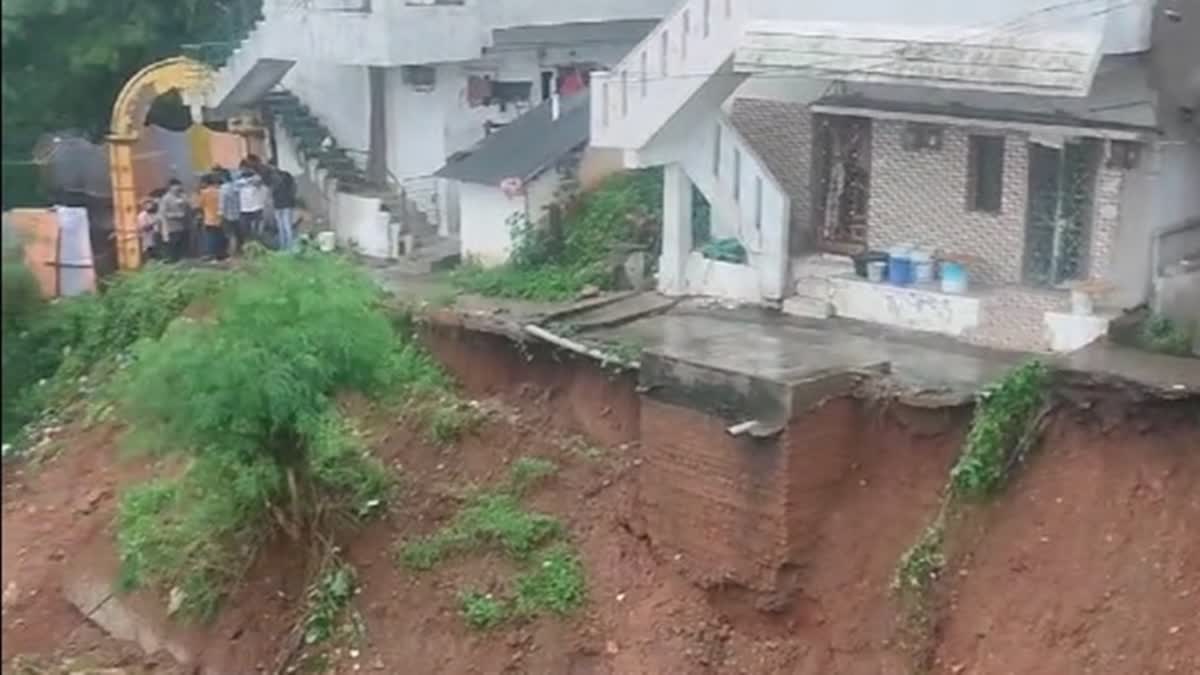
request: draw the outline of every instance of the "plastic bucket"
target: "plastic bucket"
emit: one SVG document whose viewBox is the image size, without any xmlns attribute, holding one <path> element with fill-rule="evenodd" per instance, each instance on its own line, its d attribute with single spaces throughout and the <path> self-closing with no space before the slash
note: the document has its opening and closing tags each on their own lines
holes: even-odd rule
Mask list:
<svg viewBox="0 0 1200 675">
<path fill-rule="evenodd" d="M 906 247 L 898 247 L 889 250 L 888 269 L 888 280 L 890 284 L 903 286 L 912 282 L 912 271 L 911 267 L 910 250 Z"/>
<path fill-rule="evenodd" d="M 331 231 L 323 231 L 317 234 L 317 244 L 320 251 L 327 253 L 334 251 L 336 243 L 335 233 Z"/>
<path fill-rule="evenodd" d="M 887 263 L 888 255 L 886 252 L 876 251 L 867 251 L 867 252 L 852 256 L 856 275 L 863 278 L 868 278 L 868 267 L 869 263 L 878 261 Z"/>
<path fill-rule="evenodd" d="M 874 260 L 866 263 L 867 277 L 869 281 L 876 283 L 882 283 L 887 275 L 888 263 L 880 260 Z"/>
<path fill-rule="evenodd" d="M 961 294 L 966 293 L 968 286 L 968 281 L 967 272 L 965 268 L 962 264 L 951 261 L 943 261 L 941 264 L 941 271 L 942 281 L 941 285 L 942 291 L 946 293 Z"/>
<path fill-rule="evenodd" d="M 934 279 L 934 270 L 933 257 L 928 251 L 920 250 L 916 250 L 911 253 L 910 259 L 912 267 L 912 282 L 922 284 L 931 283 Z"/>
</svg>

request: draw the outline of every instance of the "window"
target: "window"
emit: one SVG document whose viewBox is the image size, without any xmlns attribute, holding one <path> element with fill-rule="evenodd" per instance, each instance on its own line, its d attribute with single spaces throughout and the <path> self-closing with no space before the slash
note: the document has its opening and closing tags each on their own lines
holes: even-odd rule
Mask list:
<svg viewBox="0 0 1200 675">
<path fill-rule="evenodd" d="M 1002 209 L 1005 139 L 1001 136 L 971 135 L 969 139 L 968 166 L 968 184 L 967 188 L 968 210 L 992 213 L 999 213 Z"/>
<path fill-rule="evenodd" d="M 741 191 L 741 150 L 735 147 L 733 155 L 733 164 L 732 177 L 734 201 L 740 201 Z"/>
<path fill-rule="evenodd" d="M 711 29 L 711 0 L 704 0 L 703 5 L 703 37 L 709 37 Z"/>
<path fill-rule="evenodd" d="M 713 175 L 720 178 L 720 171 L 722 148 L 722 129 L 720 124 L 718 123 L 715 128 L 713 151 Z"/>
<path fill-rule="evenodd" d="M 648 91 L 648 57 L 647 53 L 644 49 L 640 56 L 640 68 L 641 72 L 640 87 L 640 94 L 642 98 L 646 98 Z"/>
<path fill-rule="evenodd" d="M 665 78 L 669 73 L 668 61 L 669 53 L 669 31 L 664 30 L 661 35 L 661 75 Z"/>
<path fill-rule="evenodd" d="M 681 58 L 686 60 L 688 51 L 688 36 L 690 32 L 690 10 L 685 9 L 682 15 L 681 48 Z"/>
</svg>

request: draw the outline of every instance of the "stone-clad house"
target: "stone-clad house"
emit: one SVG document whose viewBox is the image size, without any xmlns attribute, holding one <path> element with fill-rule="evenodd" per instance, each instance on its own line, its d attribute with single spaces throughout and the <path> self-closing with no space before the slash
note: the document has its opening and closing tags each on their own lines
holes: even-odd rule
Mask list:
<svg viewBox="0 0 1200 675">
<path fill-rule="evenodd" d="M 627 166 L 665 166 L 664 247 L 658 282 L 663 293 L 708 295 L 771 305 L 802 316 L 841 316 L 951 335 L 984 345 L 1031 350 L 1072 350 L 1097 338 L 1121 311 L 1149 299 L 1158 234 L 1200 213 L 1200 147 L 1186 100 L 1164 90 L 1161 63 L 1169 61 L 1175 77 L 1200 63 L 1180 24 L 1200 21 L 1173 7 L 1171 0 L 1137 2 L 1026 0 L 989 7 L 928 1 L 904 5 L 863 0 L 842 3 L 693 0 L 682 4 L 610 72 L 593 75 L 592 147 L 619 150 Z M 913 247 L 966 266 L 967 292 L 944 292 L 939 284 L 893 285 L 868 281 L 855 273 L 851 255 Z M 707 259 L 702 244 L 709 238 L 738 238 L 748 254 L 745 265 Z"/>
</svg>

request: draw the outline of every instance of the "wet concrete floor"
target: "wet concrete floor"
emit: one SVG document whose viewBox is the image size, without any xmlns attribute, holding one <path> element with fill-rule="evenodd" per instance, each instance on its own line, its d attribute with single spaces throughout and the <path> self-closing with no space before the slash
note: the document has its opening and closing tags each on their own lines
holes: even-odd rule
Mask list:
<svg viewBox="0 0 1200 675">
<path fill-rule="evenodd" d="M 755 309 L 728 309 L 685 304 L 665 314 L 641 318 L 616 327 L 587 332 L 587 337 L 611 342 L 636 344 L 647 351 L 672 359 L 785 383 L 798 381 L 833 370 L 864 370 L 885 363 L 890 367 L 891 379 L 906 388 L 922 391 L 949 391 L 970 395 L 1009 370 L 1028 355 L 979 348 L 938 336 L 891 330 L 882 327 L 849 320 L 806 320 Z"/>
</svg>

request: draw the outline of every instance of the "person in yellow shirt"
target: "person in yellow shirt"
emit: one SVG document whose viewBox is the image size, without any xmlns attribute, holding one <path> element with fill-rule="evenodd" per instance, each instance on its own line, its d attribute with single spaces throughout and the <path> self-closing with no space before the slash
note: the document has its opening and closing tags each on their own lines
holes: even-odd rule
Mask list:
<svg viewBox="0 0 1200 675">
<path fill-rule="evenodd" d="M 201 211 L 204 248 L 204 255 L 206 259 L 224 259 L 226 255 L 226 246 L 221 213 L 221 206 L 220 189 L 218 179 L 213 175 L 206 175 L 202 180 L 201 186 L 196 199 L 196 206 Z"/>
</svg>

